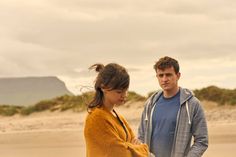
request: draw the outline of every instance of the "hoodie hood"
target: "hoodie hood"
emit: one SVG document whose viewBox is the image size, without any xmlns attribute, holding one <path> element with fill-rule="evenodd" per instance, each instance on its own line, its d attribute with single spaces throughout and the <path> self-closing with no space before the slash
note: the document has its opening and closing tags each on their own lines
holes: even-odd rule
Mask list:
<svg viewBox="0 0 236 157">
<path fill-rule="evenodd" d="M 180 93 L 180 103 L 181 105 L 185 103 L 187 101 L 193 96 L 194 96 L 193 92 L 188 89 L 179 87 Z M 150 101 L 155 102 L 157 101 L 162 94 L 163 92 L 164 91 L 160 90 L 156 92 L 150 97 Z M 154 105 L 154 103 L 152 103 L 149 105 Z"/>
<path fill-rule="evenodd" d="M 189 105 L 188 100 L 194 96 L 193 92 L 188 89 L 179 87 L 180 93 L 180 104 L 181 106 L 186 103 L 186 108 L 188 119 L 188 123 L 191 124 L 190 115 L 189 109 Z M 145 121 L 146 120 L 148 120 L 148 115 L 149 111 L 152 118 L 153 107 L 155 104 L 155 103 L 159 98 L 162 94 L 163 92 L 164 91 L 160 90 L 158 91 L 151 96 L 148 101 L 150 101 L 146 104 L 150 105 L 146 111 Z"/>
<path fill-rule="evenodd" d="M 185 103 L 187 101 L 192 97 L 194 96 L 193 92 L 188 89 L 184 88 L 181 88 L 180 86 L 180 103 L 181 105 Z"/>
</svg>

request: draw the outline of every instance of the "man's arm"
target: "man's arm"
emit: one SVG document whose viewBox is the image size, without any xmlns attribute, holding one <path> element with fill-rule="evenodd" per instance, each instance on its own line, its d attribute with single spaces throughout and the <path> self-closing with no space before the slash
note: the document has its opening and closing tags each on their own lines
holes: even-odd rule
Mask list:
<svg viewBox="0 0 236 157">
<path fill-rule="evenodd" d="M 194 111 L 194 114 L 192 122 L 192 131 L 194 138 L 194 142 L 190 149 L 189 153 L 188 153 L 187 157 L 201 157 L 208 147 L 208 132 L 206 120 L 204 112 L 202 107 L 201 106 L 199 101 L 198 100 L 194 103 L 197 103 L 196 107 Z"/>
<path fill-rule="evenodd" d="M 138 138 L 143 144 L 145 141 L 145 123 L 146 109 L 148 107 L 145 106 L 144 110 L 143 110 L 140 122 L 138 129 Z"/>
</svg>

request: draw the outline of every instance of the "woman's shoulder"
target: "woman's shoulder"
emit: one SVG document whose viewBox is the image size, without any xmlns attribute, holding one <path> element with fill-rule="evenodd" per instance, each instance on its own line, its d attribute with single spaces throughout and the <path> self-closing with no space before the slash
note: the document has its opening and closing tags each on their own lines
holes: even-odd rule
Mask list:
<svg viewBox="0 0 236 157">
<path fill-rule="evenodd" d="M 88 120 L 92 119 L 91 120 L 96 118 L 97 119 L 103 120 L 102 119 L 104 120 L 105 118 L 106 120 L 109 115 L 106 113 L 106 111 L 101 108 L 96 108 L 94 109 L 89 113 L 88 114 L 86 119 Z"/>
<path fill-rule="evenodd" d="M 110 114 L 103 110 L 104 109 L 97 108 L 95 109 L 90 113 L 89 112 L 86 118 L 85 124 L 85 128 L 97 128 L 95 127 L 102 128 L 106 128 L 112 126 L 110 125 L 114 125 L 114 121 Z"/>
</svg>

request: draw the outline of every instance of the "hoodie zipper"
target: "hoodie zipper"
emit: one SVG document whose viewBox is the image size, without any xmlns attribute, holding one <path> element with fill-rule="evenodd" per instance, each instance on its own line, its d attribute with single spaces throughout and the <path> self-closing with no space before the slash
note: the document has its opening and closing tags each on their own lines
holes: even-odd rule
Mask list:
<svg viewBox="0 0 236 157">
<path fill-rule="evenodd" d="M 171 157 L 173 157 L 173 153 L 175 148 L 176 139 L 179 123 L 178 125 L 179 121 L 180 115 L 182 105 L 185 103 L 187 115 L 188 117 L 188 123 L 190 126 L 191 122 L 190 118 L 189 107 L 188 100 L 185 101 L 185 102 L 181 104 L 178 112 L 177 115 L 176 125 L 174 137 L 172 148 L 171 155 Z"/>
</svg>

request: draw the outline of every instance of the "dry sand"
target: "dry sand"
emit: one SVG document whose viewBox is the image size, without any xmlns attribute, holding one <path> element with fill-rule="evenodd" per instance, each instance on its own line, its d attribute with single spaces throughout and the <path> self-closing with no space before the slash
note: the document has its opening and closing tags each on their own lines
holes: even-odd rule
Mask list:
<svg viewBox="0 0 236 157">
<path fill-rule="evenodd" d="M 3 157 L 85 157 L 85 144 L 83 134 L 83 128 L 84 120 L 86 116 L 87 112 L 77 113 L 73 113 L 69 111 L 60 113 L 59 112 L 49 113 L 51 112 L 36 113 L 26 117 L 17 115 L 12 117 L 0 117 L 0 156 Z M 209 129 L 210 141 L 209 147 L 203 157 L 233 157 L 236 153 L 236 107 L 215 107 L 214 104 L 205 106 Z M 136 131 L 139 122 L 139 118 L 143 108 L 142 106 L 142 102 L 133 104 L 131 103 L 117 109 L 129 122 L 132 128 Z"/>
</svg>

